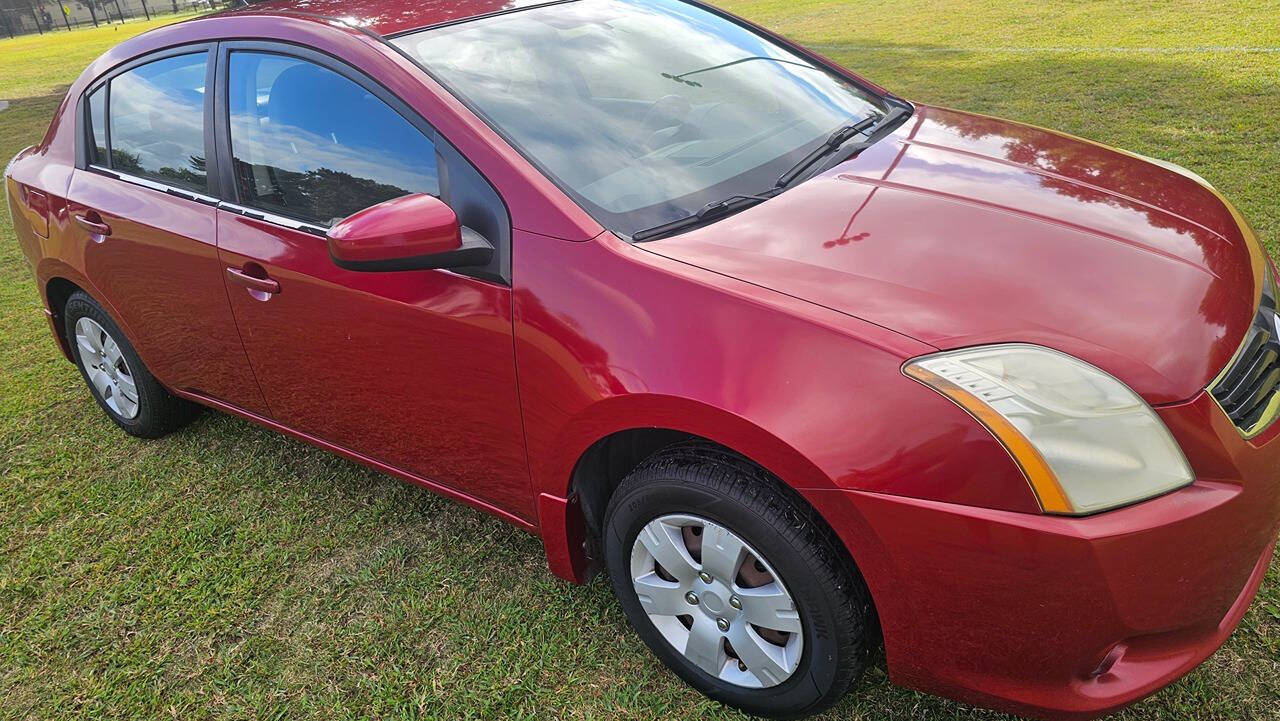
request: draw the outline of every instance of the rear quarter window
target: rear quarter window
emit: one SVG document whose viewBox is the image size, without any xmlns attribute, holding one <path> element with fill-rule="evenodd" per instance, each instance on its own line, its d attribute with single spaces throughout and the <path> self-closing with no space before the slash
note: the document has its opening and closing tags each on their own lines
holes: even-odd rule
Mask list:
<svg viewBox="0 0 1280 721">
<path fill-rule="evenodd" d="M 89 158 L 91 162 L 103 165 L 107 165 L 106 116 L 106 88 L 104 85 L 89 96 L 89 117 L 90 129 L 89 136 L 92 140 L 92 147 Z"/>
</svg>

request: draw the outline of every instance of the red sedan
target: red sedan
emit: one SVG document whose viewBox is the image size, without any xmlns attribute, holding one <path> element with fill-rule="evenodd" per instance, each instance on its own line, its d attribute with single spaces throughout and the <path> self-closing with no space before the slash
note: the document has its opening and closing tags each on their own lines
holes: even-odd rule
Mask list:
<svg viewBox="0 0 1280 721">
<path fill-rule="evenodd" d="M 1247 223 L 1205 180 L 1182 168 L 1043 129 L 909 102 L 772 33 L 698 2 L 644 0 L 375 2 L 371 0 L 277 0 L 156 30 L 124 42 L 93 63 L 71 87 L 44 140 L 19 154 L 4 172 L 9 206 L 55 337 L 106 414 L 129 434 L 154 438 L 180 427 L 202 405 L 244 417 L 490 512 L 543 538 L 551 572 L 578 583 L 604 568 L 633 627 L 660 659 L 702 693 L 760 716 L 798 716 L 822 710 L 844 695 L 881 641 L 894 682 L 982 705 L 1045 718 L 1092 718 L 1147 696 L 1204 661 L 1236 627 L 1269 568 L 1280 520 L 1280 337 L 1274 269 Z"/>
</svg>

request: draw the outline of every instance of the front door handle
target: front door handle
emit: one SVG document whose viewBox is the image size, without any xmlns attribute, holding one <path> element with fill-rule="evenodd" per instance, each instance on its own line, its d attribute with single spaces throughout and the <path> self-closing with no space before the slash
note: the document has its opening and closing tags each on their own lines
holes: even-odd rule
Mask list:
<svg viewBox="0 0 1280 721">
<path fill-rule="evenodd" d="M 228 281 L 246 288 L 257 298 L 263 300 L 268 296 L 280 293 L 281 289 L 278 282 L 269 278 L 261 278 L 250 275 L 242 269 L 227 267 L 226 272 Z"/>
<path fill-rule="evenodd" d="M 76 223 L 91 234 L 104 237 L 110 235 L 112 231 L 109 225 L 102 221 L 99 215 L 91 211 L 85 215 L 75 214 L 73 217 Z"/>
</svg>

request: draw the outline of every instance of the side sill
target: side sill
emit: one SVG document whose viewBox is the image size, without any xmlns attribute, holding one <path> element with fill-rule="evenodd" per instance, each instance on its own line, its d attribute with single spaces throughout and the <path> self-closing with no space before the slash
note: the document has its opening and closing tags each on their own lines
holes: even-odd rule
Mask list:
<svg viewBox="0 0 1280 721">
<path fill-rule="evenodd" d="M 408 483 L 423 487 L 439 495 L 470 506 L 494 516 L 531 534 L 540 536 L 538 526 L 518 516 L 472 496 L 439 483 L 420 477 L 354 451 L 310 435 L 227 403 L 193 392 L 174 389 L 169 390 L 177 396 L 250 421 L 374 469 Z"/>
</svg>

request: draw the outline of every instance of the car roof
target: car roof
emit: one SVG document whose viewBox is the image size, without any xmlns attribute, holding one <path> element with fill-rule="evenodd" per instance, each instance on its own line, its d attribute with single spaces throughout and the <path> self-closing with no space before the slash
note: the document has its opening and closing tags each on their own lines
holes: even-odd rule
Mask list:
<svg viewBox="0 0 1280 721">
<path fill-rule="evenodd" d="M 220 15 L 308 15 L 340 20 L 348 24 L 368 29 L 381 35 L 387 35 L 540 5 L 554 4 L 565 0 L 269 0 L 265 2 L 249 4 L 225 11 Z"/>
</svg>

